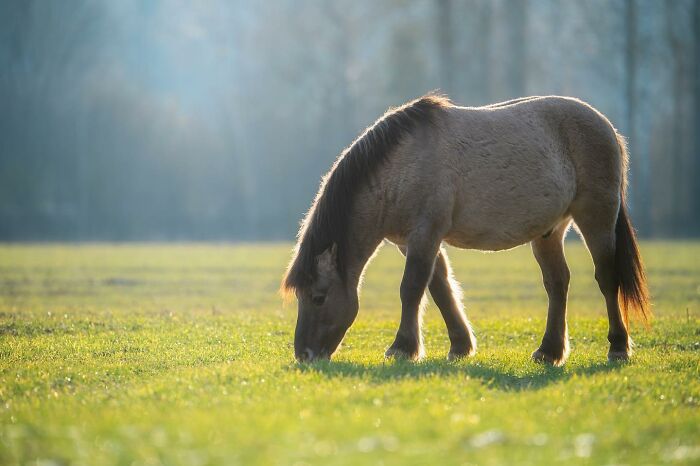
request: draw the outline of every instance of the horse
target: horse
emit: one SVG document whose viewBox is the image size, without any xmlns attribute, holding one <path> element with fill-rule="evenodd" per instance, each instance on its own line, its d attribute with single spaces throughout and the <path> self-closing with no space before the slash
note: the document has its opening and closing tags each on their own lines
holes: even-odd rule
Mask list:
<svg viewBox="0 0 700 466">
<path fill-rule="evenodd" d="M 321 182 L 318 193 L 301 224 L 292 256 L 281 284 L 282 293 L 298 298 L 298 314 L 294 337 L 294 351 L 297 361 L 331 359 L 359 312 L 358 294 L 365 268 L 384 240 L 396 244 L 406 259 L 400 288 L 401 316 L 397 334 L 384 356 L 418 361 L 425 355 L 421 332 L 421 314 L 427 287 L 444 320 L 450 341 L 449 360 L 472 356 L 476 350 L 476 339 L 462 305 L 460 284 L 454 279 L 444 243 L 458 248 L 491 251 L 507 250 L 529 242 L 541 272 L 548 299 L 547 323 L 541 343 L 531 356 L 536 361 L 558 366 L 564 364 L 570 352 L 567 325 L 567 297 L 570 275 L 564 253 L 564 236 L 574 223 L 594 262 L 596 280 L 606 303 L 608 321 L 609 361 L 627 360 L 633 351 L 629 331 L 629 315 L 634 314 L 645 322 L 652 316 L 644 266 L 626 203 L 628 156 L 625 139 L 604 115 L 580 99 L 557 96 L 526 97 L 483 107 L 456 106 L 446 96 L 431 93 L 388 111 L 343 150 Z"/>
</svg>

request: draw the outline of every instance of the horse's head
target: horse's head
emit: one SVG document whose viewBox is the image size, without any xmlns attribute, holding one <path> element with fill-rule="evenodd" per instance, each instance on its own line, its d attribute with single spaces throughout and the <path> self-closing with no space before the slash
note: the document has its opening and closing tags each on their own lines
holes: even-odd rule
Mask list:
<svg viewBox="0 0 700 466">
<path fill-rule="evenodd" d="M 298 361 L 307 361 L 320 358 L 329 359 L 339 346 L 345 334 L 357 315 L 359 304 L 356 290 L 349 292 L 339 273 L 337 266 L 337 247 L 333 245 L 316 257 L 314 276 L 312 283 L 309 287 L 297 290 L 298 308 L 298 316 L 295 334 L 295 355 Z"/>
</svg>

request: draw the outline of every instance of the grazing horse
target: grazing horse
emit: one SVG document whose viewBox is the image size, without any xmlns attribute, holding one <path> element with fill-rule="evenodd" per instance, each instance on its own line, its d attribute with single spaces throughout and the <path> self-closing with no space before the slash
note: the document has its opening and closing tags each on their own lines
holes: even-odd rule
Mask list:
<svg viewBox="0 0 700 466">
<path fill-rule="evenodd" d="M 460 286 L 455 282 L 443 243 L 460 248 L 492 251 L 509 249 L 530 242 L 541 271 L 549 301 L 546 331 L 533 359 L 556 365 L 565 363 L 569 350 L 566 316 L 569 270 L 564 256 L 563 239 L 572 222 L 576 225 L 595 263 L 595 278 L 605 299 L 609 324 L 609 360 L 625 360 L 632 354 L 627 315 L 633 310 L 645 321 L 651 316 L 644 269 L 625 203 L 626 176 L 628 159 L 624 139 L 601 113 L 578 99 L 554 96 L 524 98 L 484 107 L 463 107 L 452 104 L 446 97 L 430 94 L 389 111 L 366 130 L 335 160 L 301 226 L 292 259 L 282 283 L 282 292 L 295 294 L 299 304 L 294 346 L 298 361 L 332 357 L 359 311 L 358 291 L 366 265 L 385 238 L 397 245 L 407 260 L 400 287 L 401 320 L 394 342 L 385 355 L 416 360 L 423 356 L 420 313 L 427 286 L 445 321 L 451 344 L 448 359 L 472 355 L 476 348 L 476 340 L 462 307 Z"/>
</svg>

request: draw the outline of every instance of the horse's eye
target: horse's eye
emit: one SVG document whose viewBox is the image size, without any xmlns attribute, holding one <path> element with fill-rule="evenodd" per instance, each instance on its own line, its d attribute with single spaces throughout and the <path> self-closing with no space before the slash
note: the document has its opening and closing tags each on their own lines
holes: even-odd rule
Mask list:
<svg viewBox="0 0 700 466">
<path fill-rule="evenodd" d="M 312 296 L 312 303 L 317 306 L 322 306 L 325 301 L 325 296 L 323 295 L 319 295 L 315 296 Z"/>
</svg>

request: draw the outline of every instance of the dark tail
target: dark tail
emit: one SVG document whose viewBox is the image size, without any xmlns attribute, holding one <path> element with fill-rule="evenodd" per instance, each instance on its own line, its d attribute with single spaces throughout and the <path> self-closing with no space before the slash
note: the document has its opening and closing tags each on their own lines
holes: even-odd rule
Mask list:
<svg viewBox="0 0 700 466">
<path fill-rule="evenodd" d="M 616 241 L 615 252 L 615 267 L 619 282 L 619 302 L 625 324 L 628 325 L 630 310 L 635 313 L 647 326 L 652 315 L 646 275 L 635 232 L 628 215 L 626 204 L 626 180 L 627 154 L 625 140 L 618 134 L 618 139 L 623 158 L 623 182 L 621 192 L 621 203 L 615 230 Z"/>
</svg>

